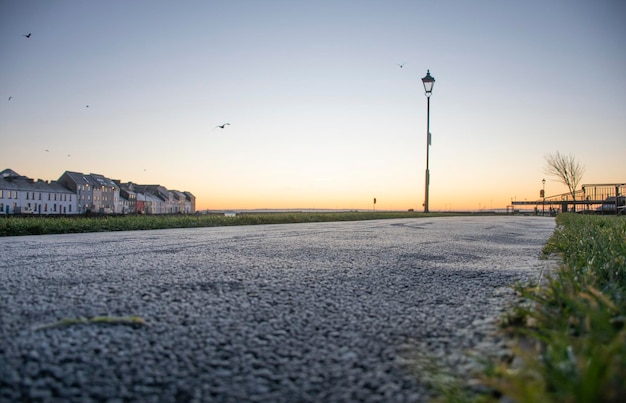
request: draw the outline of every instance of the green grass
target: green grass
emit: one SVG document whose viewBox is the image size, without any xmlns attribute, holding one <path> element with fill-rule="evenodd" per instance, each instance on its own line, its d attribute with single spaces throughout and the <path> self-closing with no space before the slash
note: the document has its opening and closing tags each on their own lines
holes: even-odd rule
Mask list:
<svg viewBox="0 0 626 403">
<path fill-rule="evenodd" d="M 380 219 L 400 218 L 429 217 L 451 215 L 443 213 L 432 213 L 426 214 L 414 212 L 317 212 L 313 213 L 295 212 L 285 212 L 287 213 L 239 214 L 233 217 L 227 217 L 223 215 L 138 215 L 116 216 L 91 216 L 61 217 L 39 216 L 18 217 L 10 216 L 0 219 L 0 236 L 9 236 L 53 234 L 139 230 L 225 226 L 320 222 L 339 221 L 350 221 Z"/>
<path fill-rule="evenodd" d="M 558 255 L 563 263 L 540 284 L 519 284 L 515 288 L 523 300 L 503 320 L 504 328 L 519 342 L 516 351 L 517 359 L 510 363 L 496 363 L 486 377 L 486 383 L 493 387 L 496 396 L 503 395 L 517 402 L 622 402 L 626 394 L 626 256 L 626 217 L 562 214 L 557 217 L 557 228 L 544 248 L 545 256 Z"/>
</svg>

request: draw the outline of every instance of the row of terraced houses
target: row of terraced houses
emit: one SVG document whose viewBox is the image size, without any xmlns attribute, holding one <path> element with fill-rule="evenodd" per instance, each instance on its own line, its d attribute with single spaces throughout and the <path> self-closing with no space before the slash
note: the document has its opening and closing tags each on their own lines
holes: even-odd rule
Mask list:
<svg viewBox="0 0 626 403">
<path fill-rule="evenodd" d="M 142 185 L 129 182 L 123 183 L 119 180 L 113 180 L 98 174 L 84 174 L 79 172 L 65 171 L 56 181 L 36 180 L 21 175 L 9 168 L 0 172 L 0 214 L 8 215 L 19 214 L 64 215 L 96 213 L 109 214 L 190 214 L 195 212 L 195 196 L 187 191 L 170 190 L 160 185 Z"/>
</svg>

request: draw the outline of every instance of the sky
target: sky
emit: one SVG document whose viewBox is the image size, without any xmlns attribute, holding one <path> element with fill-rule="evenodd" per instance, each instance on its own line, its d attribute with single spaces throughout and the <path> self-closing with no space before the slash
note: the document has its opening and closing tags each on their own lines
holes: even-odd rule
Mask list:
<svg viewBox="0 0 626 403">
<path fill-rule="evenodd" d="M 0 169 L 9 168 L 34 179 L 57 180 L 65 170 L 101 174 L 109 178 L 193 192 L 197 209 L 333 209 L 422 210 L 425 194 L 427 100 L 421 80 L 428 70 L 436 80 L 430 100 L 430 211 L 505 208 L 512 200 L 538 200 L 544 177 L 546 196 L 568 192 L 565 186 L 545 174 L 545 155 L 557 153 L 572 155 L 586 168 L 581 184 L 626 183 L 626 3 L 620 0 L 547 0 L 405 1 L 387 0 L 281 1 L 277 0 L 169 1 L 0 0 Z"/>
</svg>

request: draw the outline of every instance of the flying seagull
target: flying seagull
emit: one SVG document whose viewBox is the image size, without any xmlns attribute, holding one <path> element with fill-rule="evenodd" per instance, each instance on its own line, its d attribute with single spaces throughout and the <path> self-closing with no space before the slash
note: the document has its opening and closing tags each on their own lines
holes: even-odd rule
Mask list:
<svg viewBox="0 0 626 403">
<path fill-rule="evenodd" d="M 31 33 L 26 34 L 22 35 L 27 38 L 30 38 L 31 37 Z"/>
<path fill-rule="evenodd" d="M 216 126 L 216 128 L 219 128 L 224 129 L 226 125 L 230 125 L 230 123 L 224 123 L 224 124 Z"/>
</svg>

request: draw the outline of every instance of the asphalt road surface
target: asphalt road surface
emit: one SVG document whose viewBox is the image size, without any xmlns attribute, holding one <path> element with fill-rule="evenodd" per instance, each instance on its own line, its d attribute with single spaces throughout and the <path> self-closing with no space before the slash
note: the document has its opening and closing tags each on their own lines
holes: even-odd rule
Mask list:
<svg viewBox="0 0 626 403">
<path fill-rule="evenodd" d="M 539 258 L 541 248 L 555 228 L 553 218 L 504 216 L 432 218 L 143 231 L 0 238 L 0 401 L 117 402 L 253 401 L 266 402 L 416 402 L 428 400 L 427 379 L 433 378 L 433 367 L 423 365 L 424 360 L 458 372 L 471 372 L 475 365 L 466 354 L 499 345 L 495 321 L 513 297 L 510 284 L 538 277 L 545 264 Z"/>
</svg>

